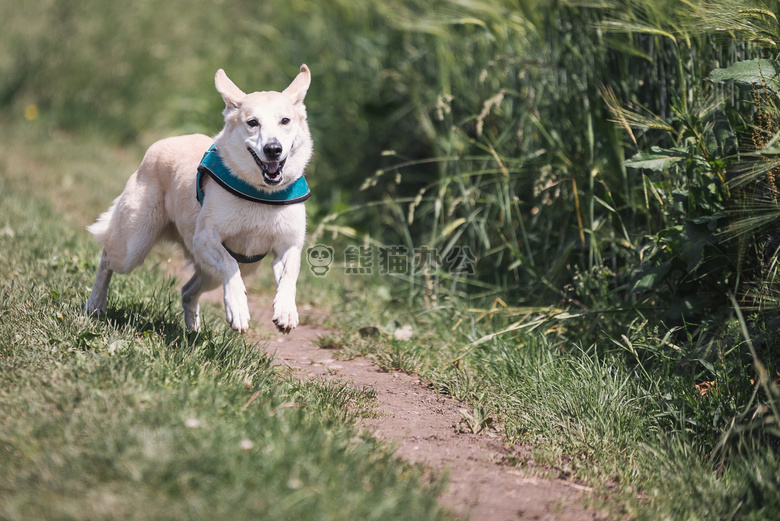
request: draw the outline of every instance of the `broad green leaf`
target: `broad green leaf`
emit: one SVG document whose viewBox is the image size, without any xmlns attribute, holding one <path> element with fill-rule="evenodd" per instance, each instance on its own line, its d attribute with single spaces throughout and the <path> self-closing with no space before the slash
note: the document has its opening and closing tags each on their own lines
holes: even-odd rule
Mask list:
<svg viewBox="0 0 780 521">
<path fill-rule="evenodd" d="M 707 151 L 712 155 L 722 157 L 737 153 L 737 140 L 734 131 L 724 111 L 717 108 L 708 121 L 711 125 L 712 131 L 704 133 L 703 139 L 706 145 Z"/>
<path fill-rule="evenodd" d="M 776 92 L 780 92 L 780 78 L 778 78 L 779 68 L 774 60 L 762 59 L 756 59 L 738 62 L 725 69 L 717 69 L 713 70 L 708 79 L 716 83 L 720 83 L 728 81 L 733 81 L 739 85 L 757 85 L 768 88 Z"/>
<path fill-rule="evenodd" d="M 712 233 L 708 231 L 705 227 L 687 223 L 684 227 L 680 243 L 681 247 L 680 254 L 680 258 L 686 263 L 689 274 L 699 267 L 704 258 L 704 248 L 715 243 L 716 240 Z"/>
<path fill-rule="evenodd" d="M 635 281 L 631 291 L 632 295 L 643 292 L 656 290 L 659 284 L 666 276 L 669 272 L 672 266 L 671 261 L 666 261 L 660 265 L 652 267 L 644 271 Z"/>
<path fill-rule="evenodd" d="M 664 171 L 677 164 L 683 161 L 687 158 L 687 151 L 680 149 L 662 149 L 654 145 L 649 151 L 644 151 L 640 152 L 624 163 L 626 167 L 639 169 L 640 168 L 656 171 Z"/>
</svg>

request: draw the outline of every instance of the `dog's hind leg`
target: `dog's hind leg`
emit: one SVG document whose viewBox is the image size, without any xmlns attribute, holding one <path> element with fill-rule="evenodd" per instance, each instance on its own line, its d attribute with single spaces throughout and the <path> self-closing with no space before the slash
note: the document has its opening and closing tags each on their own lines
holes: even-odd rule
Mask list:
<svg viewBox="0 0 780 521">
<path fill-rule="evenodd" d="M 107 291 L 113 273 L 127 274 L 141 264 L 164 231 L 168 223 L 165 211 L 164 198 L 160 189 L 151 189 L 152 182 L 144 177 L 140 168 L 129 180 L 124 191 L 114 202 L 109 209 L 101 215 L 95 223 L 87 228 L 103 245 L 102 255 L 93 289 L 84 308 L 84 312 L 89 314 L 105 312 L 107 307 Z"/>
<path fill-rule="evenodd" d="M 95 282 L 87 302 L 84 308 L 84 312 L 88 314 L 104 313 L 107 309 L 107 294 L 109 285 L 113 272 L 109 265 L 107 250 L 104 247 Z"/>
<path fill-rule="evenodd" d="M 188 282 L 184 284 L 181 291 L 182 299 L 182 305 L 184 309 L 185 327 L 191 331 L 199 331 L 200 327 L 199 306 L 199 298 L 203 293 L 214 289 L 220 285 L 219 279 L 214 278 L 202 272 L 196 268 L 195 272 Z"/>
</svg>

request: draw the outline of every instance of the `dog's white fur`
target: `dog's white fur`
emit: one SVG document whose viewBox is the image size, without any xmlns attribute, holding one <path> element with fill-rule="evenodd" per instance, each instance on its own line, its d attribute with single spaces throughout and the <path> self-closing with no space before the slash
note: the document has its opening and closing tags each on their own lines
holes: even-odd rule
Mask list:
<svg viewBox="0 0 780 521">
<path fill-rule="evenodd" d="M 242 92 L 221 69 L 216 73 L 215 84 L 226 105 L 224 111 L 225 127 L 213 139 L 201 134 L 169 138 L 156 142 L 148 149 L 139 168 L 129 179 L 123 192 L 88 230 L 104 245 L 95 283 L 84 310 L 88 313 L 106 312 L 108 286 L 113 273 L 128 273 L 141 264 L 157 241 L 165 239 L 180 243 L 196 271 L 181 290 L 186 328 L 199 330 L 199 296 L 223 284 L 226 319 L 235 331 L 247 332 L 250 317 L 243 277 L 255 271 L 259 263 L 239 264 L 226 250 L 223 243 L 232 251 L 249 256 L 262 253 L 274 254 L 272 266 L 277 288 L 274 303 L 273 321 L 281 332 L 289 333 L 299 321 L 295 300 L 306 226 L 304 203 L 276 206 L 247 201 L 230 194 L 205 175 L 203 206 L 196 200 L 196 171 L 204 152 L 215 142 L 224 163 L 233 173 L 260 189 L 270 192 L 281 190 L 301 177 L 312 154 L 313 147 L 303 101 L 310 84 L 310 71 L 302 64 L 299 74 L 283 92 Z M 278 160 L 285 160 L 281 179 L 267 179 L 249 151 L 250 147 L 263 163 L 269 162 L 263 146 L 276 139 L 283 149 Z"/>
</svg>

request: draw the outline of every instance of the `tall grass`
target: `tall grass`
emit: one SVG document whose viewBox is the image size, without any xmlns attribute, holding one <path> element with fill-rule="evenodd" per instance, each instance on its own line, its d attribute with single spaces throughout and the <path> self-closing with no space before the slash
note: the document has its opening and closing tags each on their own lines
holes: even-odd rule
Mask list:
<svg viewBox="0 0 780 521">
<path fill-rule="evenodd" d="M 380 243 L 438 247 L 445 256 L 457 245 L 468 245 L 475 255 L 484 292 L 518 304 L 555 303 L 570 297 L 589 298 L 565 290 L 577 271 L 584 276 L 610 269 L 611 291 L 629 287 L 651 244 L 644 238 L 676 224 L 674 193 L 687 182 L 681 171 L 669 178 L 622 166 L 624 158 L 653 145 L 679 145 L 707 132 L 722 111 L 713 110 L 725 94 L 736 111 L 745 105 L 732 90 L 701 81 L 713 70 L 761 52 L 751 41 L 772 39 L 772 19 L 761 11 L 762 2 L 720 2 L 704 12 L 687 4 L 613 1 L 597 7 L 571 2 L 438 1 L 434 3 L 264 2 L 229 1 L 192 10 L 175 1 L 158 6 L 84 1 L 65 3 L 36 0 L 19 7 L 12 2 L 0 2 L 0 13 L 12 30 L 3 32 L 0 102 L 19 119 L 32 104 L 47 123 L 68 129 L 95 128 L 105 135 L 148 142 L 165 134 L 195 131 L 214 133 L 220 128 L 220 99 L 213 89 L 212 74 L 221 66 L 246 90 L 283 88 L 303 61 L 314 70 L 314 85 L 307 99 L 318 149 L 310 176 L 319 193 L 312 205 L 315 218 L 352 208 L 324 231 L 369 234 Z M 635 107 L 634 114 L 656 114 L 625 134 L 632 122 L 609 111 L 615 104 Z M 706 24 L 718 12 L 716 29 Z"/>
<path fill-rule="evenodd" d="M 435 344 L 444 353 L 427 353 L 419 344 L 407 349 L 395 344 L 375 356 L 394 367 L 439 368 L 454 361 L 458 371 L 434 369 L 431 374 L 448 392 L 484 405 L 497 392 L 495 410 L 508 411 L 507 432 L 545 439 L 588 462 L 599 462 L 620 480 L 668 498 L 653 504 L 657 514 L 680 516 L 696 502 L 702 516 L 758 518 L 771 512 L 776 482 L 760 477 L 771 471 L 776 452 L 777 358 L 772 325 L 776 307 L 737 324 L 735 316 L 755 302 L 744 290 L 752 285 L 771 294 L 774 246 L 767 251 L 761 233 L 726 240 L 741 201 L 772 188 L 742 190 L 729 180 L 754 148 L 775 139 L 771 114 L 775 92 L 761 84 L 746 92 L 708 79 L 713 71 L 763 55 L 777 38 L 776 13 L 764 2 L 710 2 L 704 7 L 678 3 L 616 2 L 600 7 L 572 4 L 546 4 L 539 18 L 507 3 L 451 3 L 427 11 L 413 4 L 390 14 L 406 43 L 407 61 L 419 61 L 410 77 L 395 69 L 416 104 L 417 140 L 428 140 L 429 158 L 408 157 L 398 145 L 384 154 L 385 164 L 363 187 L 370 200 L 385 197 L 386 214 L 368 205 L 362 217 L 380 222 L 370 233 L 385 244 L 434 245 L 444 250 L 466 243 L 478 258 L 478 277 L 460 285 L 442 284 L 454 278 L 440 272 L 439 299 L 429 299 L 423 273 L 405 287 L 436 310 L 447 306 L 451 323 L 464 330 L 476 319 L 486 323 L 455 343 L 467 344 L 460 352 Z M 674 490 L 664 485 L 664 472 L 681 472 L 679 463 L 658 471 L 656 461 L 682 459 L 706 477 Z M 464 296 L 487 305 L 464 315 L 456 300 Z M 628 474 L 608 454 L 636 459 Z M 771 181 L 773 166 L 749 171 Z M 571 353 L 539 360 L 535 350 Z M 740 486 L 740 475 L 750 469 L 750 488 Z M 748 350 L 754 336 L 760 339 L 760 351 Z M 526 332 L 545 331 L 545 342 Z M 685 493 L 698 499 L 674 504 Z M 728 296 L 735 293 L 747 296 L 737 303 Z M 717 468 L 723 479 L 708 479 Z M 544 367 L 535 378 L 534 362 Z"/>
</svg>

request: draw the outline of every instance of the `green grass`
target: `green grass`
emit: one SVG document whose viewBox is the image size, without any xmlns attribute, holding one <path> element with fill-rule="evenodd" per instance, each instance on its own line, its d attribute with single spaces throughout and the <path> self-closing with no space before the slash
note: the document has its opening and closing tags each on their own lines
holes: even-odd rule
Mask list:
<svg viewBox="0 0 780 521">
<path fill-rule="evenodd" d="M 777 384 L 756 387 L 753 361 L 738 358 L 740 336 L 737 326 L 712 349 L 732 350 L 719 358 L 696 349 L 671 349 L 657 336 L 645 328 L 627 326 L 626 332 L 634 336 L 582 345 L 560 335 L 546 320 L 538 330 L 513 332 L 475 345 L 476 340 L 503 328 L 500 316 L 475 322 L 474 314 L 457 301 L 444 301 L 436 309 L 410 308 L 405 303 L 405 286 L 396 287 L 386 278 L 335 276 L 331 283 L 345 285 L 338 300 L 330 299 L 333 319 L 328 323 L 342 332 L 321 337 L 320 344 L 329 346 L 340 357 L 366 356 L 387 369 L 413 372 L 422 376 L 435 390 L 466 402 L 471 417 L 464 416 L 461 429 L 497 431 L 531 449 L 510 454 L 506 462 L 530 473 L 550 477 L 567 477 L 582 480 L 597 491 L 591 501 L 615 515 L 638 519 L 775 519 L 780 508 L 777 457 L 770 432 L 775 420 L 767 405 L 751 404 L 750 396 L 755 390 L 762 404 L 778 402 Z M 412 323 L 415 334 L 409 341 L 393 339 L 393 328 Z M 714 389 L 703 397 L 695 386 L 703 381 L 715 381 Z M 664 353 L 664 363 L 650 358 L 648 352 Z M 640 364 L 635 356 L 646 356 Z"/>
<path fill-rule="evenodd" d="M 576 1 L 416 0 L 323 3 L 229 0 L 192 11 L 179 0 L 164 4 L 34 0 L 23 5 L 0 1 L 0 11 L 9 28 L 0 35 L 0 107 L 7 112 L 0 133 L 9 151 L 0 164 L 5 191 L 51 202 L 66 229 L 87 225 L 117 194 L 148 144 L 160 137 L 189 131 L 216 132 L 221 104 L 210 79 L 221 66 L 245 89 L 282 87 L 305 61 L 315 74 L 306 100 L 317 151 L 308 173 L 316 196 L 309 202 L 313 239 L 341 250 L 348 243 L 435 247 L 445 254 L 467 244 L 477 258 L 477 277 L 461 277 L 436 269 L 395 280 L 350 278 L 337 269 L 322 279 L 302 273 L 301 303 L 331 310 L 315 320 L 340 330 L 321 341 L 347 357 L 363 353 L 389 369 L 418 372 L 435 388 L 469 402 L 468 430 L 496 426 L 511 439 L 534 444 L 531 456 L 519 455 L 515 464 L 585 479 L 620 515 L 648 519 L 768 519 L 777 508 L 778 389 L 776 149 L 767 149 L 778 128 L 775 85 L 752 72 L 753 89 L 707 80 L 713 70 L 758 57 L 772 59 L 780 33 L 775 5 L 764 0 L 718 0 L 701 4 L 645 0 L 596 4 Z M 152 270 L 114 285 L 114 323 L 177 345 L 195 346 L 200 340 L 180 336 L 179 321 L 162 318 L 178 309 L 176 292 Z M 59 235 L 45 240 L 59 249 L 13 269 L 90 271 L 96 259 Z M 89 321 L 74 330 L 53 323 L 41 330 L 89 345 L 113 343 Z M 392 339 L 395 328 L 410 322 L 416 332 L 410 341 Z M 18 223 L 0 215 L 0 232 L 17 237 Z M 36 313 L 49 290 L 38 285 L 29 312 Z M 207 316 L 214 338 L 222 331 L 218 312 Z M 252 281 L 252 292 L 269 288 L 268 276 Z M 58 288 L 48 297 L 55 306 L 68 292 Z M 36 328 L 54 319 L 45 312 Z"/>
<path fill-rule="evenodd" d="M 226 330 L 219 313 L 206 313 L 203 333 L 194 334 L 184 331 L 177 290 L 172 280 L 153 264 L 113 281 L 108 314 L 98 319 L 80 313 L 97 267 L 98 245 L 70 222 L 85 220 L 79 213 L 64 216 L 49 203 L 51 184 L 63 176 L 72 176 L 75 183 L 93 187 L 85 200 L 102 192 L 102 186 L 90 184 L 74 164 L 62 163 L 45 155 L 37 157 L 36 183 L 19 188 L 27 174 L 23 169 L 0 177 L 0 480 L 0 519 L 446 519 L 435 499 L 440 486 L 423 478 L 423 470 L 398 462 L 386 446 L 359 433 L 354 419 L 370 412 L 374 394 L 342 384 L 313 381 L 301 382 L 272 367 L 263 349 Z M 11 163 L 30 161 L 40 141 L 19 141 L 8 158 Z M 69 160 L 88 162 L 97 141 L 87 139 L 83 145 L 72 144 Z M 49 141 L 50 150 L 70 148 L 56 137 Z M 63 206 L 78 205 L 71 198 Z"/>
</svg>

